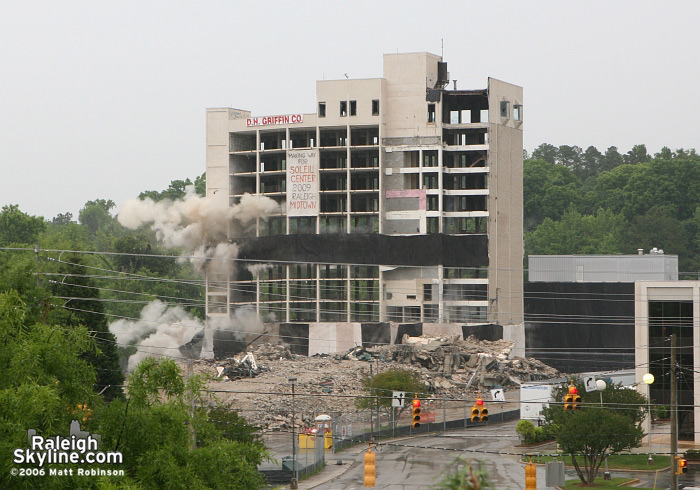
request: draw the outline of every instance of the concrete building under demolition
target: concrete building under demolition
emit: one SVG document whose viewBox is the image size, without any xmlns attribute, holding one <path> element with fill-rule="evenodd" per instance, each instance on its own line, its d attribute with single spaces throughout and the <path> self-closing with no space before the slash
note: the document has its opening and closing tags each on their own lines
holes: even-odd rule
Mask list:
<svg viewBox="0 0 700 490">
<path fill-rule="evenodd" d="M 490 78 L 485 89 L 459 90 L 455 79 L 451 88 L 447 65 L 440 56 L 424 53 L 385 54 L 383 78 L 316 81 L 316 112 L 261 116 L 235 108 L 214 108 L 206 110 L 207 172 L 207 198 L 227 198 L 233 206 L 247 193 L 267 196 L 281 204 L 281 214 L 259 220 L 244 232 L 231 233 L 230 239 L 239 245 L 238 265 L 232 277 L 210 272 L 207 282 L 207 312 L 210 317 L 232 315 L 239 307 L 253 307 L 267 323 L 279 324 L 279 336 L 293 338 L 307 337 L 306 353 L 340 350 L 364 342 L 393 342 L 404 333 L 462 333 L 462 327 L 493 324 L 501 326 L 507 338 L 522 339 L 523 314 L 523 209 L 522 204 L 523 88 Z"/>
</svg>

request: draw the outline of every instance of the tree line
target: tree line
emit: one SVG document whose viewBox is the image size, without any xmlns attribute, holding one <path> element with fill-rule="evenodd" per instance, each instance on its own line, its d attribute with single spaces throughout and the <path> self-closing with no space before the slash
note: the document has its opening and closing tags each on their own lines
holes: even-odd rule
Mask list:
<svg viewBox="0 0 700 490">
<path fill-rule="evenodd" d="M 614 146 L 603 153 L 590 146 L 584 151 L 579 147 L 542 144 L 524 162 L 524 224 L 526 254 L 635 254 L 640 247 L 647 252 L 654 247 L 679 256 L 679 271 L 683 273 L 682 278 L 697 278 L 700 267 L 700 156 L 694 151 L 662 149 L 658 154 L 648 155 L 645 145 L 637 145 L 623 156 Z"/>
<path fill-rule="evenodd" d="M 195 376 L 186 379 L 174 361 L 146 359 L 126 379 L 121 361 L 132 353 L 133 347 L 119 346 L 108 327 L 108 318 L 137 318 L 144 304 L 156 299 L 186 298 L 188 304 L 203 302 L 202 288 L 191 284 L 196 279 L 190 267 L 171 257 L 179 252 L 161 248 L 151 230 L 127 230 L 112 215 L 115 203 L 107 198 L 87 201 L 75 222 L 71 213 L 60 213 L 49 220 L 22 212 L 17 205 L 4 205 L 0 211 L 0 269 L 0 367 L 4 374 L 0 382 L 0 488 L 260 488 L 265 482 L 256 465 L 270 457 L 254 428 L 227 406 L 220 405 L 205 391 L 205 380 Z M 31 477 L 14 476 L 10 470 L 22 465 L 13 460 L 17 449 L 27 449 L 27 429 L 33 429 L 43 437 L 68 436 L 71 420 L 80 420 L 82 430 L 102 437 L 100 451 L 121 453 L 122 463 L 106 465 L 50 465 L 40 468 L 29 463 L 23 466 L 37 470 Z M 205 190 L 204 174 L 194 180 L 175 180 L 163 191 L 144 191 L 140 197 L 157 200 L 182 198 L 191 184 L 201 196 Z M 77 468 L 124 471 L 124 475 L 80 476 Z M 203 318 L 203 307 L 189 306 L 190 313 Z M 50 468 L 65 470 L 63 476 L 49 477 Z M 118 252 L 126 255 L 72 252 Z"/>
</svg>

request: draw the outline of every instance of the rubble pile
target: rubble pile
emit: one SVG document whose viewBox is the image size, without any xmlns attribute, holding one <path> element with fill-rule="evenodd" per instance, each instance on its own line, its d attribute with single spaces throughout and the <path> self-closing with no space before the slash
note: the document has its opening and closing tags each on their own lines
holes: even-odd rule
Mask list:
<svg viewBox="0 0 700 490">
<path fill-rule="evenodd" d="M 195 371 L 212 377 L 209 387 L 216 392 L 220 401 L 232 404 L 247 420 L 268 430 L 283 430 L 291 427 L 292 385 L 289 379 L 296 377 L 294 402 L 297 425 L 311 424 L 317 414 L 337 412 L 348 414 L 356 411 L 355 397 L 367 395 L 362 383 L 363 378 L 370 375 L 370 366 L 375 374 L 392 368 L 402 368 L 414 371 L 435 398 L 462 399 L 498 387 L 502 388 L 515 387 L 524 382 L 559 377 L 559 372 L 536 359 L 512 358 L 513 342 L 501 340 L 492 342 L 482 341 L 472 337 L 464 340 L 459 337 L 405 337 L 400 344 L 365 348 L 357 347 L 342 353 L 307 357 L 293 354 L 283 345 L 262 344 L 249 351 L 221 361 L 195 360 Z M 360 412 L 353 415 L 359 419 L 368 414 Z"/>
<path fill-rule="evenodd" d="M 474 374 L 479 378 L 471 381 L 473 386 L 487 388 L 497 386 L 506 387 L 519 385 L 526 382 L 552 378 L 558 376 L 558 371 L 535 359 L 516 358 L 509 359 L 515 343 L 506 340 L 488 341 L 481 341 L 472 336 L 464 340 L 457 336 L 451 337 L 431 337 L 427 336 L 415 337 L 404 336 L 401 344 L 378 347 L 367 350 L 371 353 L 383 358 L 389 358 L 401 364 L 417 365 L 432 373 L 439 373 L 452 380 L 452 384 L 470 383 L 461 375 Z M 450 382 L 438 377 L 433 384 L 436 389 L 450 389 L 446 384 Z"/>
</svg>

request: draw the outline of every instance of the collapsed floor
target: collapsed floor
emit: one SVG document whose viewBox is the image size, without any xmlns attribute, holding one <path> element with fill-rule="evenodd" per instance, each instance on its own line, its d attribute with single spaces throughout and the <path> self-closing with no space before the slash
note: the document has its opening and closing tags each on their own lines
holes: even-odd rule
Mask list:
<svg viewBox="0 0 700 490">
<path fill-rule="evenodd" d="M 364 412 L 355 409 L 355 399 L 366 394 L 362 381 L 365 377 L 393 368 L 404 368 L 415 372 L 423 383 L 429 386 L 431 398 L 472 399 L 481 394 L 487 397 L 491 388 L 517 388 L 521 383 L 558 377 L 558 371 L 535 359 L 509 358 L 514 345 L 511 341 L 480 341 L 473 337 L 464 340 L 458 337 L 405 337 L 400 344 L 368 348 L 356 348 L 344 353 L 307 357 L 292 354 L 284 345 L 261 344 L 251 351 L 253 356 L 241 353 L 231 358 L 218 361 L 194 360 L 194 372 L 212 377 L 209 387 L 220 401 L 240 411 L 247 420 L 265 430 L 277 430 L 289 427 L 291 421 L 292 399 L 290 378 L 294 378 L 294 405 L 300 425 L 312 425 L 314 415 L 337 412 L 362 418 Z"/>
</svg>

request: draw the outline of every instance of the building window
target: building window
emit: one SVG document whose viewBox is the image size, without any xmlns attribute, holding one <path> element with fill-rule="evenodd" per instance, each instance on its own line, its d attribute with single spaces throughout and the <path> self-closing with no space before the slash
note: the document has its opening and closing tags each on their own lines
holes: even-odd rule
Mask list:
<svg viewBox="0 0 700 490">
<path fill-rule="evenodd" d="M 437 217 L 430 217 L 426 218 L 426 233 L 429 234 L 435 234 L 439 233 L 439 218 Z"/>
<path fill-rule="evenodd" d="M 521 104 L 515 104 L 513 108 L 513 117 L 515 121 L 521 122 L 523 119 L 523 109 Z"/>
<path fill-rule="evenodd" d="M 427 189 L 437 189 L 438 187 L 438 178 L 436 174 L 424 174 L 423 177 L 424 188 Z"/>
<path fill-rule="evenodd" d="M 423 301 L 432 301 L 433 295 L 433 285 L 431 284 L 424 284 L 423 287 Z"/>
<path fill-rule="evenodd" d="M 436 113 L 435 104 L 428 104 L 428 122 L 432 123 L 436 122 Z"/>
<path fill-rule="evenodd" d="M 503 118 L 508 118 L 509 116 L 509 101 L 500 101 L 500 117 Z"/>
<path fill-rule="evenodd" d="M 439 306 L 436 304 L 429 304 L 424 306 L 424 321 L 429 322 L 434 322 L 438 320 L 439 314 Z"/>
<path fill-rule="evenodd" d="M 428 196 L 427 197 L 427 210 L 430 211 L 438 211 L 438 196 L 434 195 L 430 195 Z"/>
<path fill-rule="evenodd" d="M 356 100 L 351 100 L 350 103 L 350 116 L 356 116 L 357 114 L 357 104 Z"/>
<path fill-rule="evenodd" d="M 374 116 L 379 115 L 379 101 L 378 99 L 374 99 L 373 101 L 372 99 L 372 115 Z"/>
<path fill-rule="evenodd" d="M 326 103 L 324 102 L 319 102 L 318 115 L 320 117 L 326 117 Z"/>
<path fill-rule="evenodd" d="M 340 104 L 340 116 L 343 117 L 347 116 L 347 101 L 341 101 Z"/>
</svg>

